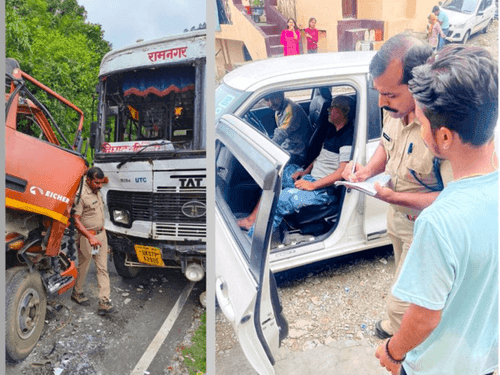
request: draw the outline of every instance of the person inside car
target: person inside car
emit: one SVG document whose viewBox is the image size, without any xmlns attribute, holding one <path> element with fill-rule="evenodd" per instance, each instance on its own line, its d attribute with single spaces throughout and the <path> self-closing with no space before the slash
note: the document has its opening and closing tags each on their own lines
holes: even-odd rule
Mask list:
<svg viewBox="0 0 500 375">
<path fill-rule="evenodd" d="M 297 104 L 289 99 L 285 98 L 283 92 L 277 92 L 264 97 L 268 102 L 269 107 L 275 111 L 275 120 L 277 125 L 272 140 L 291 155 L 290 159 L 285 168 L 284 173 L 290 176 L 302 166 L 305 161 L 306 153 L 306 148 L 312 134 L 312 128 L 308 117 L 304 110 Z M 254 225 L 257 215 L 259 202 L 249 216 L 238 220 L 238 225 L 242 228 L 248 230 Z"/>
<path fill-rule="evenodd" d="M 338 195 L 334 183 L 342 179 L 341 175 L 350 158 L 354 134 L 354 119 L 355 107 L 354 100 L 346 96 L 338 96 L 333 98 L 329 111 L 328 122 L 332 124 L 319 155 L 306 169 L 297 171 L 292 174 L 284 172 L 283 179 L 283 189 L 280 195 L 273 221 L 273 232 L 277 232 L 284 216 L 291 214 L 306 206 L 330 204 Z M 250 237 L 253 233 L 253 226 L 248 233 Z"/>
</svg>

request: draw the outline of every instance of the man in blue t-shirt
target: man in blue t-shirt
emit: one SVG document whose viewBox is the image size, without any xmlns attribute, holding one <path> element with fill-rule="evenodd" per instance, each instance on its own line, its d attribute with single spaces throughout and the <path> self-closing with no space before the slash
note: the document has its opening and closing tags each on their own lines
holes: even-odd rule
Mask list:
<svg viewBox="0 0 500 375">
<path fill-rule="evenodd" d="M 450 26 L 449 23 L 448 15 L 437 6 L 434 6 L 432 10 L 432 14 L 433 13 L 438 17 L 438 21 L 445 36 L 447 36 L 448 31 Z M 438 42 L 437 51 L 441 50 L 444 47 L 445 43 L 445 39 L 441 37 L 440 33 L 438 36 Z"/>
<path fill-rule="evenodd" d="M 413 78 L 408 84 L 416 102 L 416 115 L 421 124 L 421 136 L 428 147 L 438 158 L 450 160 L 454 178 L 431 205 L 422 212 L 416 221 L 413 241 L 399 276 L 392 291 L 395 296 L 411 304 L 403 317 L 400 329 L 377 349 L 376 355 L 382 366 L 395 375 L 401 370 L 402 375 L 436 375 L 449 374 L 480 375 L 491 374 L 498 366 L 498 234 L 498 160 L 495 152 L 493 138 L 498 116 L 498 66 L 488 52 L 480 47 L 448 46 L 433 60 L 412 70 Z"/>
</svg>

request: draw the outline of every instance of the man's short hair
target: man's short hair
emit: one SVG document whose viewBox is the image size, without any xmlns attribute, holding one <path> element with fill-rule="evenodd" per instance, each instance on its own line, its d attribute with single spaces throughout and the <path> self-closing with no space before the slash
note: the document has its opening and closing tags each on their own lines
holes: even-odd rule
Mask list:
<svg viewBox="0 0 500 375">
<path fill-rule="evenodd" d="M 492 139 L 498 116 L 498 65 L 492 58 L 489 52 L 482 48 L 459 45 L 450 45 L 443 49 L 435 58 L 429 59 L 428 63 L 413 70 L 414 78 L 410 81 L 409 88 L 421 109 L 429 121 L 433 130 L 437 129 L 443 126 L 457 133 L 462 141 L 477 146 L 483 145 Z"/>
<path fill-rule="evenodd" d="M 434 12 L 440 11 L 440 10 L 439 6 L 434 6 L 432 9 L 432 13 L 436 13 Z"/>
<path fill-rule="evenodd" d="M 389 64 L 394 60 L 400 60 L 403 68 L 403 74 L 401 84 L 407 84 L 412 77 L 411 72 L 414 67 L 424 64 L 431 55 L 433 51 L 429 44 L 413 36 L 406 34 L 397 34 L 384 43 L 380 49 L 373 58 L 370 64 L 369 71 L 373 78 L 377 78 L 385 72 Z"/>
<path fill-rule="evenodd" d="M 97 178 L 98 179 L 103 179 L 105 176 L 102 170 L 98 167 L 92 167 L 87 171 L 86 175 L 88 179 L 93 180 Z"/>
<path fill-rule="evenodd" d="M 264 97 L 264 100 L 268 101 L 275 98 L 280 98 L 283 102 L 284 98 L 284 92 L 280 91 L 276 92 L 269 94 Z"/>
<path fill-rule="evenodd" d="M 354 119 L 355 107 L 355 103 L 353 99 L 347 96 L 340 95 L 333 98 L 331 104 L 330 108 L 336 108 L 340 109 L 340 110 L 349 123 Z"/>
</svg>

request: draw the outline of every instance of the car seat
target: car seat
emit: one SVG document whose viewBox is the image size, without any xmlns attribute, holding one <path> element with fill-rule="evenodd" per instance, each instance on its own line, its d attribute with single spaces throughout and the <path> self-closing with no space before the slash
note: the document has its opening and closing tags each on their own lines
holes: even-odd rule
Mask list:
<svg viewBox="0 0 500 375">
<path fill-rule="evenodd" d="M 312 129 L 312 134 L 307 146 L 306 159 L 303 167 L 306 168 L 312 163 L 319 154 L 329 129 L 328 116 L 328 111 L 332 98 L 329 86 L 314 89 L 314 94 L 309 107 L 309 118 Z"/>
</svg>

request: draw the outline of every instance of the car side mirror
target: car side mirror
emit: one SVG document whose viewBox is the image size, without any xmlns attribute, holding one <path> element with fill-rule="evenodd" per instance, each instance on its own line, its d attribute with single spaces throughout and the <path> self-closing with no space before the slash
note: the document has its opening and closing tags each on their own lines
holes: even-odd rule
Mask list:
<svg viewBox="0 0 500 375">
<path fill-rule="evenodd" d="M 477 14 L 478 16 L 482 16 L 484 13 L 484 11 L 483 10 L 479 10 Z"/>
<path fill-rule="evenodd" d="M 95 147 L 96 138 L 97 132 L 98 122 L 91 122 L 90 127 L 90 139 L 89 141 L 91 149 L 94 149 Z"/>
</svg>

